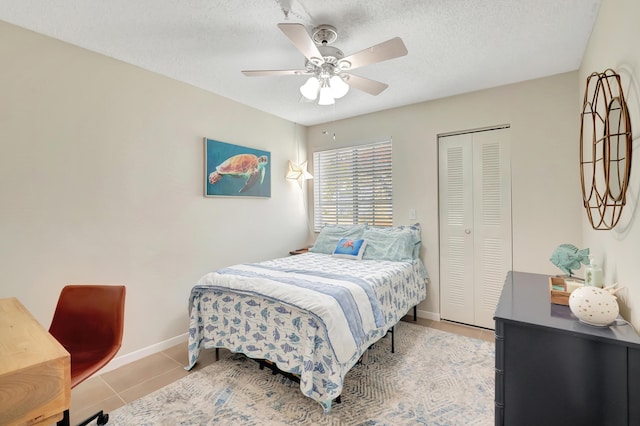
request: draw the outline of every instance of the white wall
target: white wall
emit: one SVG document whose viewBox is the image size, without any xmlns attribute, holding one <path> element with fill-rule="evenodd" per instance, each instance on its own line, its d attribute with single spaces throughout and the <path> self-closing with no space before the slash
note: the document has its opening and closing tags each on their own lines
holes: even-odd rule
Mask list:
<svg viewBox="0 0 640 426">
<path fill-rule="evenodd" d="M 214 269 L 231 264 L 283 256 L 308 242 L 308 228 L 303 193 L 295 181 L 284 180 L 287 160 L 297 158 L 294 124 L 229 100 L 121 62 L 0 22 L 0 297 L 16 297 L 48 328 L 60 289 L 68 283 L 119 283 L 127 285 L 125 336 L 119 357 L 188 332 L 187 303 L 190 289 L 201 276 Z M 203 137 L 270 151 L 272 179 L 271 198 L 203 198 Z M 297 137 L 304 157 L 304 128 L 298 126 Z"/>
<path fill-rule="evenodd" d="M 567 243 L 581 246 L 581 202 L 579 170 L 575 162 L 578 155 L 579 109 L 575 102 L 578 95 L 577 73 L 572 72 L 551 77 L 404 107 L 308 128 L 309 154 L 313 151 L 388 136 L 393 138 L 394 224 L 409 224 L 409 209 L 415 209 L 422 228 L 423 248 L 421 254 L 432 279 L 427 298 L 418 308 L 428 317 L 439 318 L 438 176 L 437 134 L 504 124 L 511 124 L 512 167 L 513 270 L 553 274 L 561 273 L 548 259 L 558 244 Z M 416 84 L 430 84 L 427 80 Z"/>
<path fill-rule="evenodd" d="M 599 14 L 579 72 L 580 93 L 577 102 L 581 109 L 587 76 L 594 72 L 601 72 L 608 68 L 612 68 L 620 74 L 623 88 L 631 120 L 633 144 L 633 150 L 630 185 L 627 191 L 627 204 L 624 208 L 620 223 L 612 231 L 592 230 L 584 211 L 581 216 L 583 224 L 584 243 L 601 263 L 605 273 L 605 284 L 609 285 L 616 282 L 622 287 L 627 287 L 622 292 L 618 293 L 622 315 L 640 331 L 640 283 L 638 265 L 638 256 L 640 252 L 640 228 L 638 206 L 640 195 L 640 51 L 638 43 L 640 39 L 640 26 L 637 21 L 640 16 L 640 3 L 636 0 L 604 0 L 600 8 Z"/>
</svg>

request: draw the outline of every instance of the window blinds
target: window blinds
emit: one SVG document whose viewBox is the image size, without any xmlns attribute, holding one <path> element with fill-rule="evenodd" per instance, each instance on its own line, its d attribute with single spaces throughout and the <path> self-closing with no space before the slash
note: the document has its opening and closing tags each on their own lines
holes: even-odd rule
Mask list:
<svg viewBox="0 0 640 426">
<path fill-rule="evenodd" d="M 317 152 L 313 153 L 314 163 L 314 223 L 316 231 L 326 224 L 367 224 L 375 226 L 392 226 L 392 141 L 376 143 Z"/>
</svg>

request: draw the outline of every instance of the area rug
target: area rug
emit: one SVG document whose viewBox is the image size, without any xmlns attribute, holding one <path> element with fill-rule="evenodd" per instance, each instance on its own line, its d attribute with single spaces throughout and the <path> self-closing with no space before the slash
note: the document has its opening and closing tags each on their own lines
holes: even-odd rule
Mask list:
<svg viewBox="0 0 640 426">
<path fill-rule="evenodd" d="M 239 354 L 224 353 L 219 361 L 163 388 L 110 413 L 110 425 L 340 425 L 492 425 L 494 417 L 494 343 L 470 338 L 400 321 L 396 329 L 396 353 L 390 352 L 391 336 L 384 337 L 370 349 L 366 361 L 355 366 L 346 376 L 341 403 L 334 403 L 330 414 L 326 416 L 318 403 L 302 395 L 297 384 L 279 375 L 273 375 L 268 369 L 260 370 L 257 363 Z"/>
</svg>

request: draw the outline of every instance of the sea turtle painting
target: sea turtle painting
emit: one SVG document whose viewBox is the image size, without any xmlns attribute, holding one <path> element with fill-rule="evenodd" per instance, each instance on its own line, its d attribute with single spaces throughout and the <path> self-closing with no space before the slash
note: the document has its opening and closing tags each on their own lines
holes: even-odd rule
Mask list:
<svg viewBox="0 0 640 426">
<path fill-rule="evenodd" d="M 217 166 L 215 171 L 209 174 L 208 178 L 209 184 L 215 185 L 225 175 L 233 177 L 246 179 L 244 186 L 238 191 L 241 193 L 246 191 L 252 187 L 258 182 L 262 184 L 264 180 L 265 172 L 265 168 L 268 162 L 268 157 L 264 155 L 259 157 L 252 154 L 238 154 L 227 159 Z"/>
</svg>

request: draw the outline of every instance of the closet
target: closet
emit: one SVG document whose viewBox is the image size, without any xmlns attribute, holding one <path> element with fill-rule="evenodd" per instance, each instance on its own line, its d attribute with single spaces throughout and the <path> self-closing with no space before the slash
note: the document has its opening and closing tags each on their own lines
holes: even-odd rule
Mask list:
<svg viewBox="0 0 640 426">
<path fill-rule="evenodd" d="M 510 131 L 507 125 L 502 127 L 456 134 L 440 135 L 438 139 L 439 163 L 440 303 L 441 318 L 447 320 L 493 329 L 494 325 L 493 317 L 507 272 L 512 269 L 511 181 L 510 164 Z"/>
</svg>

